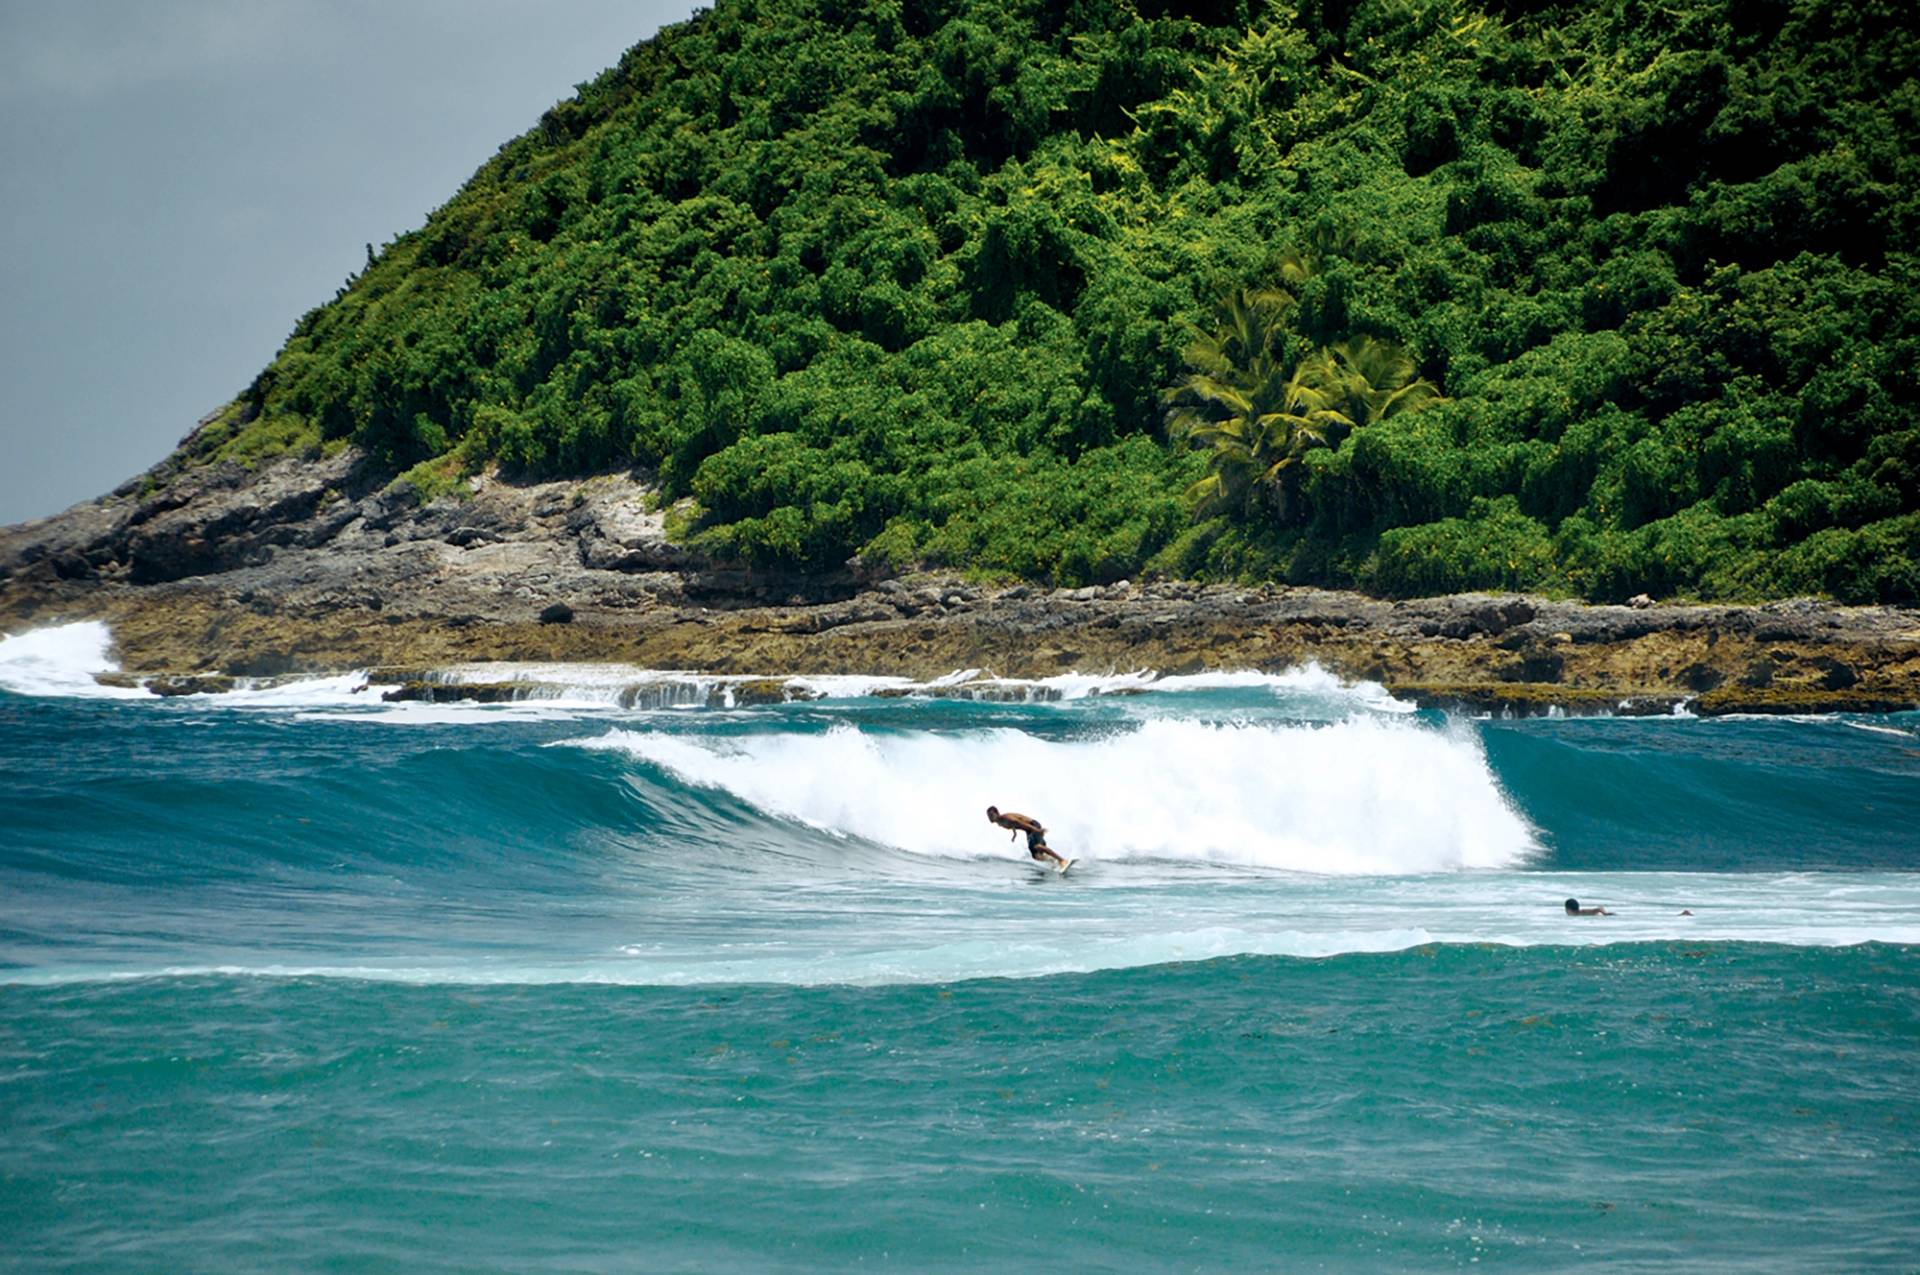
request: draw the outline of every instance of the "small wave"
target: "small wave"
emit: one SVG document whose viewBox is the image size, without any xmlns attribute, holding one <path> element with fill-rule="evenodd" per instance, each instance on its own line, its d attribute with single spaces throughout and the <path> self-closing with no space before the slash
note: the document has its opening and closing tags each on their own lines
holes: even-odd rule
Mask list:
<svg viewBox="0 0 1920 1275">
<path fill-rule="evenodd" d="M 1895 727 L 1863 722 L 1842 718 L 1840 723 L 1849 728 L 1866 732 L 1893 736 L 1908 739 L 1916 738 L 1915 731 Z"/>
</svg>

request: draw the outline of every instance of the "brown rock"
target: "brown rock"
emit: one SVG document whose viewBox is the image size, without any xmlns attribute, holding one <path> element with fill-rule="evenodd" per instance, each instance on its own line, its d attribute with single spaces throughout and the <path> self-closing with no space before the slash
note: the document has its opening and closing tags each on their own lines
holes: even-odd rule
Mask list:
<svg viewBox="0 0 1920 1275">
<path fill-rule="evenodd" d="M 443 704 L 465 702 L 490 703 L 515 702 L 522 698 L 528 688 L 525 684 L 517 682 L 461 683 L 419 680 L 404 683 L 383 693 L 382 700 L 388 702 L 423 702 Z"/>
</svg>

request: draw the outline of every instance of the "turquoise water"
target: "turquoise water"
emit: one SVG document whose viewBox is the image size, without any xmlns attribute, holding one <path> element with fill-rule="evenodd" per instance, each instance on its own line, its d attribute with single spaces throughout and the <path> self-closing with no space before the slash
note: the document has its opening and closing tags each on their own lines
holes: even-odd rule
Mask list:
<svg viewBox="0 0 1920 1275">
<path fill-rule="evenodd" d="M 541 670 L 549 698 L 507 706 L 382 705 L 355 677 L 167 702 L 94 687 L 105 635 L 80 627 L 0 643 L 0 1270 L 1007 1270 L 1044 1262 L 1076 1270 L 1913 1269 L 1920 1218 L 1920 715 L 1798 720 L 1451 720 L 1309 671 L 1275 677 L 1073 680 L 1024 689 L 1050 703 L 877 697 L 849 679 L 815 702 L 733 709 L 697 679 L 662 679 L 655 709 L 618 707 L 608 689 L 631 671 Z M 1037 869 L 980 812 L 988 802 L 1039 815 L 1078 865 L 1065 879 Z M 1617 915 L 1566 919 L 1568 895 Z"/>
</svg>

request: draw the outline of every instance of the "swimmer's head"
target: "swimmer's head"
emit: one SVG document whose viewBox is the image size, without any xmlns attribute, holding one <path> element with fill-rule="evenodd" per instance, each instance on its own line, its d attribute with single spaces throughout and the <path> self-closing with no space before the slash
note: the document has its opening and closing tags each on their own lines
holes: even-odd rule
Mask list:
<svg viewBox="0 0 1920 1275">
<path fill-rule="evenodd" d="M 1576 914 L 1579 910 L 1579 905 L 1577 900 L 1573 898 L 1568 898 L 1565 902 L 1565 909 L 1568 914 Z"/>
</svg>

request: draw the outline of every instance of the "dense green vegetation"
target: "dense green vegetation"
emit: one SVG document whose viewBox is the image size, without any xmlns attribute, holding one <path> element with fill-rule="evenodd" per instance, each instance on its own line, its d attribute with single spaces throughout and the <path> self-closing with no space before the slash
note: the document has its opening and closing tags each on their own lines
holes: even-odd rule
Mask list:
<svg viewBox="0 0 1920 1275">
<path fill-rule="evenodd" d="M 1599 597 L 1830 594 L 1853 600 L 1920 598 L 1920 323 L 1914 231 L 1920 212 L 1920 46 L 1895 0 L 1611 0 L 1590 4 L 1351 0 L 1290 5 L 1127 0 L 726 0 L 640 46 L 502 150 L 420 230 L 400 236 L 334 301 L 304 316 L 280 356 L 197 446 L 234 455 L 349 438 L 426 487 L 487 463 L 534 475 L 638 466 L 657 472 L 667 497 L 696 499 L 700 540 L 755 563 L 828 569 L 856 555 L 891 565 L 949 565 L 1075 584 L 1153 571 L 1350 584 L 1394 594 L 1515 586 Z M 1265 358 L 1265 413 L 1299 418 L 1231 444 L 1237 407 L 1199 382 L 1249 391 Z M 1261 309 L 1254 347 L 1230 340 L 1235 307 Z"/>
</svg>

